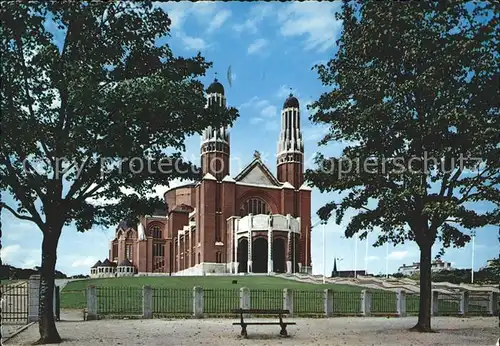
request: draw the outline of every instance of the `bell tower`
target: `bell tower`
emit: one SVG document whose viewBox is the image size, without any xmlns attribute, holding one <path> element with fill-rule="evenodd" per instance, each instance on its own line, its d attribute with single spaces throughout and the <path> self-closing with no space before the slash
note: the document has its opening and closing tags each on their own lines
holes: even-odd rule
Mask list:
<svg viewBox="0 0 500 346">
<path fill-rule="evenodd" d="M 229 127 L 213 128 L 212 126 L 208 126 L 202 133 L 201 142 L 201 161 L 202 177 L 209 173 L 218 181 L 221 181 L 230 171 L 229 162 L 230 152 Z M 226 99 L 224 95 L 224 88 L 220 82 L 215 78 L 213 83 L 207 88 L 207 108 L 216 107 L 226 107 Z"/>
<path fill-rule="evenodd" d="M 281 182 L 288 182 L 297 190 L 303 185 L 303 178 L 304 146 L 300 126 L 300 113 L 299 100 L 290 93 L 289 97 L 285 100 L 281 114 L 281 128 L 277 152 L 277 179 Z"/>
</svg>

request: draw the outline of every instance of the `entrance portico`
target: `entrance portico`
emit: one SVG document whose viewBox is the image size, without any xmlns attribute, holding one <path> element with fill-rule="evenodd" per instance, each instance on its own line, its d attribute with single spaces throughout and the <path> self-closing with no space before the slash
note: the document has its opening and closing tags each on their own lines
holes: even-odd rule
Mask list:
<svg viewBox="0 0 500 346">
<path fill-rule="evenodd" d="M 242 218 L 235 217 L 230 224 L 235 226 L 231 229 L 233 250 L 231 252 L 232 256 L 231 269 L 231 273 L 288 273 L 297 272 L 300 265 L 297 261 L 299 259 L 300 229 L 300 218 L 294 218 L 289 215 L 267 215 L 263 214 L 255 215 L 250 214 Z"/>
</svg>

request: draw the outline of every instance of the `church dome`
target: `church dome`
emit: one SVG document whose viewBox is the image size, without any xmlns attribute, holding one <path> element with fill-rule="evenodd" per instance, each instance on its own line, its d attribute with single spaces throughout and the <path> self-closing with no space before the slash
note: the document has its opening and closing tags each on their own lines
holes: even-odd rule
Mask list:
<svg viewBox="0 0 500 346">
<path fill-rule="evenodd" d="M 290 108 L 299 108 L 299 102 L 297 98 L 292 95 L 294 94 L 290 94 L 288 98 L 285 101 L 283 107 L 283 109 Z"/>
<path fill-rule="evenodd" d="M 218 82 L 217 78 L 215 78 L 208 88 L 207 91 L 210 94 L 215 93 L 224 95 L 224 89 L 223 85 L 219 82 Z"/>
</svg>

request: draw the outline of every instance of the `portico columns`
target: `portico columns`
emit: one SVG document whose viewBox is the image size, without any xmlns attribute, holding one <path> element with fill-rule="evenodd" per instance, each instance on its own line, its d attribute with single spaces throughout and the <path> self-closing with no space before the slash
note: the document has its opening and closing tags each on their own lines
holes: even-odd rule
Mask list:
<svg viewBox="0 0 500 346">
<path fill-rule="evenodd" d="M 288 235 L 287 254 L 286 262 L 287 270 L 287 274 L 291 274 L 292 272 L 292 264 L 291 260 L 292 254 L 292 232 L 290 231 L 288 231 Z"/>
<path fill-rule="evenodd" d="M 177 271 L 181 271 L 181 249 L 180 244 L 181 238 L 179 233 L 178 232 L 177 239 Z"/>
<path fill-rule="evenodd" d="M 237 274 L 238 272 L 238 266 L 239 262 L 238 255 L 238 242 L 237 229 L 234 229 L 233 237 L 234 247 L 234 256 L 233 260 L 234 274 Z"/>
<path fill-rule="evenodd" d="M 252 242 L 253 244 L 252 234 L 251 230 L 249 230 L 248 235 L 248 253 L 247 268 L 247 272 L 250 273 L 252 272 Z"/>
<path fill-rule="evenodd" d="M 252 214 L 249 214 L 248 223 L 249 221 L 248 234 L 248 254 L 247 267 L 247 271 L 248 273 L 252 273 L 252 247 L 253 243 L 252 234 Z"/>
<path fill-rule="evenodd" d="M 272 227 L 269 227 L 268 232 L 268 274 L 273 273 L 273 265 L 272 250 L 273 234 Z"/>
</svg>

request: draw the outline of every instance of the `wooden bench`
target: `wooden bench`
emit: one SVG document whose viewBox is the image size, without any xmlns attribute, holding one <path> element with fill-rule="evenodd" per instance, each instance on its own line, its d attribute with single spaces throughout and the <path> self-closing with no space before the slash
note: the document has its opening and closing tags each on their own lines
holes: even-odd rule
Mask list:
<svg viewBox="0 0 500 346">
<path fill-rule="evenodd" d="M 234 309 L 230 312 L 240 315 L 240 322 L 234 322 L 233 325 L 241 325 L 241 336 L 245 338 L 247 337 L 247 326 L 252 325 L 278 325 L 281 327 L 280 336 L 284 337 L 288 336 L 286 328 L 289 325 L 295 325 L 295 322 L 283 322 L 283 315 L 287 315 L 291 312 L 288 310 L 282 310 L 276 309 L 272 310 L 268 309 Z M 279 322 L 244 322 L 244 314 L 267 315 L 278 315 L 279 318 Z"/>
</svg>

